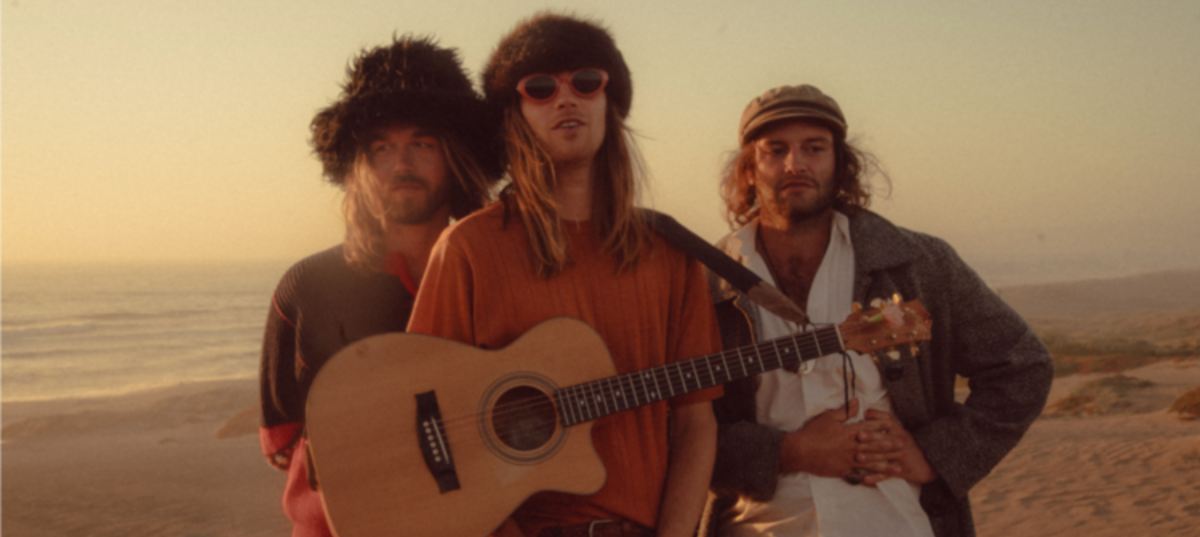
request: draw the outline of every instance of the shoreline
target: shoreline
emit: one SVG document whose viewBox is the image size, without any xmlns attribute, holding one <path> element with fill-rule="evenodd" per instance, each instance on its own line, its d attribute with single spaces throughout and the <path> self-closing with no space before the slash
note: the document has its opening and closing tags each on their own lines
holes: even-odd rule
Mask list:
<svg viewBox="0 0 1200 537">
<path fill-rule="evenodd" d="M 185 382 L 121 395 L 0 402 L 3 429 L 1 525 L 13 534 L 27 537 L 156 535 L 262 537 L 290 534 L 290 525 L 280 506 L 286 475 L 268 465 L 258 444 L 258 378 Z M 1165 360 L 1125 371 L 1125 375 L 1149 381 L 1148 388 L 1103 394 L 1119 404 L 1098 405 L 1096 414 L 1043 413 L 1014 451 L 970 492 L 979 536 L 1085 534 L 1091 537 L 1127 535 L 1152 526 L 1156 534 L 1189 535 L 1200 522 L 1200 420 L 1183 421 L 1164 410 L 1180 392 L 1200 385 L 1200 357 Z M 1179 325 L 1175 318 L 1135 314 L 1146 305 L 1188 304 L 1187 316 L 1200 316 L 1200 284 L 1182 289 L 1165 277 L 1139 277 L 1109 281 L 1098 297 L 1094 281 L 1028 287 L 1014 308 L 1031 320 L 1030 310 L 1054 313 L 1055 319 L 1111 334 L 1118 328 L 1146 335 L 1165 326 L 1175 330 L 1161 338 L 1200 336 L 1194 325 Z M 1109 374 L 1090 373 L 1055 378 L 1050 404 Z M 1099 322 L 1111 315 L 1125 315 L 1147 324 L 1109 325 Z M 1185 271 L 1184 277 L 1200 282 L 1200 271 Z M 1148 300 L 1141 302 L 1115 298 L 1136 295 Z"/>
<path fill-rule="evenodd" d="M 0 419 L 5 427 L 11 424 L 33 417 L 55 414 L 104 409 L 128 409 L 151 403 L 161 398 L 183 397 L 211 390 L 245 390 L 248 386 L 257 391 L 258 378 L 230 378 L 179 382 L 174 384 L 142 389 L 120 394 L 79 396 L 30 400 L 0 401 Z M 251 402 L 257 404 L 257 398 Z"/>
</svg>

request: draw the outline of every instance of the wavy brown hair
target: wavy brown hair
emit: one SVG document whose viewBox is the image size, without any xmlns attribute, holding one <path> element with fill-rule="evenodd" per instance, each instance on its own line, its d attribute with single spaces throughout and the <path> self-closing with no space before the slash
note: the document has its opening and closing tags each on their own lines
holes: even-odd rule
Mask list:
<svg viewBox="0 0 1200 537">
<path fill-rule="evenodd" d="M 507 106 L 502 127 L 505 137 L 505 150 L 512 182 L 502 195 L 507 206 L 515 205 L 525 226 L 531 249 L 533 265 L 538 276 L 548 278 L 561 273 L 570 260 L 558 205 L 554 197 L 555 173 L 550 155 L 538 140 L 518 106 Z M 606 253 L 616 257 L 619 272 L 633 268 L 649 243 L 650 228 L 644 217 L 635 207 L 638 188 L 644 177 L 642 162 L 631 133 L 610 100 L 606 107 L 605 136 L 594 161 L 595 168 L 592 198 L 592 218 Z"/>
<path fill-rule="evenodd" d="M 344 180 L 345 193 L 342 204 L 343 221 L 345 225 L 344 256 L 350 266 L 363 271 L 378 272 L 383 270 L 386 253 L 387 208 L 383 200 L 380 182 L 370 166 L 365 148 L 359 147 L 352 168 Z M 446 163 L 450 190 L 447 201 L 454 219 L 460 219 L 483 206 L 491 200 L 490 189 L 497 179 L 488 175 L 464 145 L 452 137 L 439 135 L 442 156 Z"/>
<path fill-rule="evenodd" d="M 890 180 L 872 155 L 859 149 L 839 135 L 837 129 L 831 129 L 835 134 L 835 183 L 838 190 L 833 206 L 835 210 L 851 215 L 868 208 L 871 202 L 872 188 L 867 179 L 874 173 L 879 173 L 890 186 Z M 732 229 L 738 229 L 759 216 L 761 209 L 754 186 L 749 182 L 756 170 L 756 137 L 747 142 L 731 156 L 725 167 L 719 189 L 725 204 L 725 218 Z"/>
</svg>

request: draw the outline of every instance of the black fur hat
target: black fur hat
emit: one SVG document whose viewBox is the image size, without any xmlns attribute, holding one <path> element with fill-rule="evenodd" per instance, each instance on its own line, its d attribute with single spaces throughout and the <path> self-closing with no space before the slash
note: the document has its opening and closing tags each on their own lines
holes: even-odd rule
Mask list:
<svg viewBox="0 0 1200 537">
<path fill-rule="evenodd" d="M 352 167 L 356 152 L 372 129 L 397 121 L 410 122 L 454 137 L 470 151 L 484 171 L 494 177 L 500 174 L 496 141 L 499 126 L 498 115 L 487 107 L 474 90 L 454 50 L 439 47 L 432 39 L 405 36 L 386 46 L 363 51 L 347 70 L 348 77 L 339 100 L 317 114 L 311 124 L 312 144 L 324 167 L 324 174 L 329 181 L 341 186 Z"/>
<path fill-rule="evenodd" d="M 605 91 L 608 99 L 615 105 L 622 118 L 627 117 L 631 106 L 632 92 L 630 73 L 621 53 L 606 30 L 596 23 L 571 17 L 547 13 L 541 13 L 519 24 L 501 41 L 483 73 L 484 92 L 489 103 L 501 109 L 516 102 L 519 97 L 516 87 L 521 78 L 533 73 L 555 73 L 591 67 L 605 69 L 609 75 L 609 81 Z"/>
</svg>

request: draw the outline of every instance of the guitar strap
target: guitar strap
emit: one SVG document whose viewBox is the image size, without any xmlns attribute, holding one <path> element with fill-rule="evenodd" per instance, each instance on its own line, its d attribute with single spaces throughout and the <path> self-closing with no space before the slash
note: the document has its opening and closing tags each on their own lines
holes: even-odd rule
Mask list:
<svg viewBox="0 0 1200 537">
<path fill-rule="evenodd" d="M 679 223 L 669 215 L 648 209 L 642 209 L 652 227 L 664 237 L 745 294 L 752 300 L 774 314 L 802 326 L 810 324 L 807 314 L 788 297 L 771 284 L 763 280 L 753 272 Z"/>
</svg>

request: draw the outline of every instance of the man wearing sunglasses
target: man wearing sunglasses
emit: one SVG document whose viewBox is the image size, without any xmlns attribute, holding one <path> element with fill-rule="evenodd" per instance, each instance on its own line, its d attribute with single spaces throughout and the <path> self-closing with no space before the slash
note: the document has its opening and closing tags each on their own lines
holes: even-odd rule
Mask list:
<svg viewBox="0 0 1200 537">
<path fill-rule="evenodd" d="M 847 121 L 837 102 L 812 85 L 777 87 L 750 101 L 739 125 L 740 151 L 730 160 L 721 187 L 733 233 L 717 245 L 803 306 L 814 323 L 839 323 L 852 313 L 852 302 L 895 296 L 920 300 L 932 317 L 932 340 L 873 358 L 851 353 L 820 358 L 799 375 L 781 370 L 730 384 L 715 406 L 721 425 L 713 488 L 719 494 L 713 519 L 721 521 L 720 535 L 739 536 L 963 536 L 975 534 L 966 493 L 1013 448 L 1044 406 L 1054 370 L 1048 352 L 1026 324 L 942 240 L 900 228 L 868 210 L 870 190 L 865 183 L 871 159 L 846 140 Z M 713 290 L 726 346 L 787 335 L 798 327 L 756 306 L 724 281 Z M 955 399 L 956 377 L 969 378 L 970 394 L 962 404 Z"/>
<path fill-rule="evenodd" d="M 601 335 L 620 374 L 718 351 L 719 343 L 702 267 L 653 231 L 634 204 L 638 179 L 637 150 L 624 123 L 631 105 L 632 89 L 628 67 L 608 32 L 592 22 L 544 13 L 520 24 L 499 45 L 483 74 L 486 98 L 503 116 L 503 138 L 511 181 L 496 204 L 465 219 L 443 235 L 436 246 L 408 329 L 492 349 L 504 347 L 544 320 L 566 316 L 584 321 Z M 500 535 L 555 536 L 691 536 L 703 509 L 715 448 L 716 425 L 709 402 L 721 393 L 715 388 L 675 397 L 601 418 L 593 426 L 592 441 L 608 472 L 602 489 L 588 496 L 543 491 L 529 498 L 498 531 Z"/>
<path fill-rule="evenodd" d="M 330 182 L 344 189 L 345 242 L 300 261 L 285 274 L 275 291 L 266 326 L 261 366 L 262 448 L 270 464 L 289 473 L 282 506 L 293 523 L 293 537 L 332 536 L 306 463 L 305 402 L 315 374 L 330 357 L 349 344 L 373 334 L 404 331 L 432 244 L 453 218 L 461 218 L 486 203 L 490 187 L 500 175 L 498 156 L 491 145 L 497 128 L 460 65 L 454 50 L 438 47 L 431 40 L 406 38 L 362 53 L 354 63 L 340 100 L 318 113 L 312 122 L 312 143 Z"/>
</svg>

